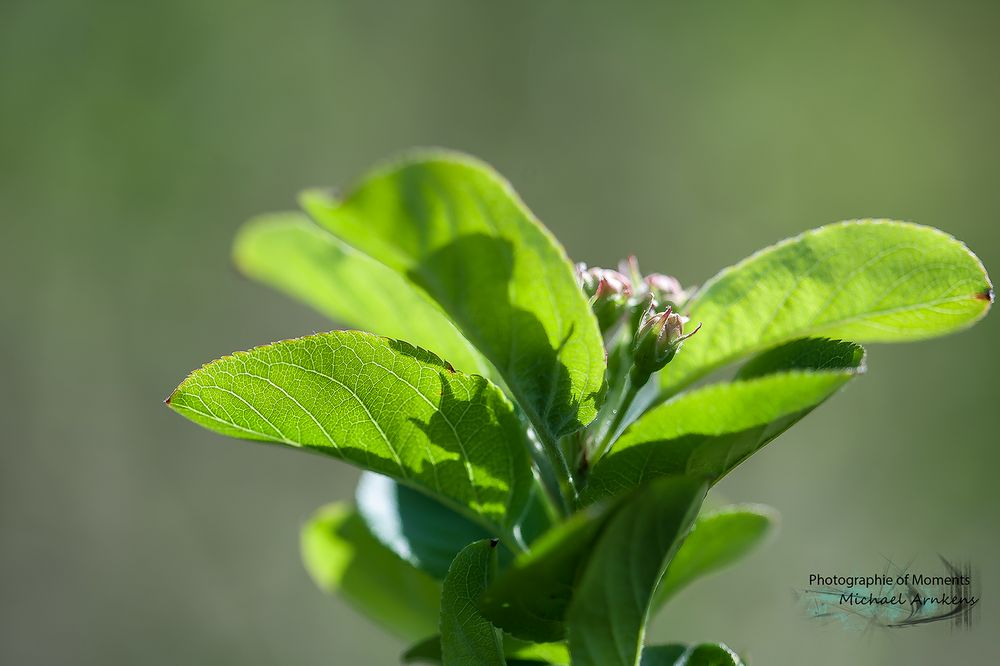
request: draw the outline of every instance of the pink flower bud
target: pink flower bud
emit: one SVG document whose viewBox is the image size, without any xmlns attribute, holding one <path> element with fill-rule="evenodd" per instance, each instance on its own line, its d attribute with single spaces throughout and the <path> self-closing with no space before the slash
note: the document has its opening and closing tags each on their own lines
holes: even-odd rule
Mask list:
<svg viewBox="0 0 1000 666">
<path fill-rule="evenodd" d="M 622 274 L 614 270 L 599 268 L 588 268 L 583 264 L 577 264 L 577 277 L 582 289 L 589 299 L 591 307 L 597 318 L 602 331 L 606 331 L 612 328 L 618 321 L 625 310 L 632 293 L 632 287 L 630 281 Z"/>
<path fill-rule="evenodd" d="M 633 341 L 633 367 L 631 371 L 631 379 L 634 385 L 644 385 L 652 374 L 661 369 L 672 360 L 682 343 L 700 329 L 700 325 L 688 334 L 684 334 L 683 328 L 687 318 L 672 311 L 668 305 L 663 312 L 656 312 L 651 308 L 643 316 Z"/>
</svg>

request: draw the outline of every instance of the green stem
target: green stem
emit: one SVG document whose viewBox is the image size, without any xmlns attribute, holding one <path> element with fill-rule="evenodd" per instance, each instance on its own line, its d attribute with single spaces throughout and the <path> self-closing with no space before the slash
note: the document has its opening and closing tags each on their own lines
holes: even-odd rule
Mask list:
<svg viewBox="0 0 1000 666">
<path fill-rule="evenodd" d="M 565 457 L 556 442 L 552 441 L 545 437 L 541 436 L 539 438 L 548 457 L 552 464 L 552 469 L 556 475 L 560 491 L 561 508 L 564 517 L 570 515 L 575 507 L 578 495 L 572 473 Z"/>
<path fill-rule="evenodd" d="M 558 525 L 564 518 L 563 509 L 557 495 L 551 492 L 549 487 L 539 480 L 540 497 L 540 501 L 550 525 Z"/>
<path fill-rule="evenodd" d="M 532 456 L 539 475 L 547 507 L 556 511 L 559 519 L 569 516 L 575 503 L 576 490 L 566 464 L 565 458 L 556 443 L 543 436 L 533 428 L 527 426 L 528 435 L 531 442 Z"/>
<path fill-rule="evenodd" d="M 623 396 L 612 416 L 606 423 L 600 434 L 599 444 L 595 448 L 595 454 L 591 462 L 595 462 L 605 455 L 610 449 L 615 439 L 618 430 L 625 416 L 642 387 L 633 383 L 630 377 L 625 378 L 626 385 Z"/>
</svg>

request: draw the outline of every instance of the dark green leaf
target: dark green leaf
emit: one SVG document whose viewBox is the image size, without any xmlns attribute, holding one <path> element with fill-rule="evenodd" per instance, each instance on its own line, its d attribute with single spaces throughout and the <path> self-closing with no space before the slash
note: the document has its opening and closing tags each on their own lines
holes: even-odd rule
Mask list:
<svg viewBox="0 0 1000 666">
<path fill-rule="evenodd" d="M 436 578 L 443 580 L 455 557 L 467 544 L 492 537 L 482 526 L 453 511 L 425 494 L 402 485 L 387 477 L 366 471 L 361 477 L 356 492 L 357 509 L 374 536 L 397 555 Z"/>
<path fill-rule="evenodd" d="M 301 544 L 303 560 L 313 580 L 324 591 L 336 594 L 384 628 L 406 640 L 416 640 L 437 632 L 441 585 L 425 574 L 399 558 L 375 540 L 357 514 L 347 504 L 331 504 L 319 510 L 302 529 Z"/>
<path fill-rule="evenodd" d="M 611 504 L 599 503 L 578 512 L 542 536 L 528 552 L 519 556 L 512 567 L 501 573 L 487 591 L 480 603 L 483 612 L 496 625 L 517 637 L 538 642 L 559 641 L 565 637 L 564 617 L 572 596 L 578 572 L 586 560 L 593 545 L 613 508 Z"/>
<path fill-rule="evenodd" d="M 319 191 L 305 192 L 301 203 L 313 218 L 350 244 L 410 278 L 439 303 L 473 344 L 493 363 L 540 433 L 550 440 L 581 427 L 594 418 L 602 389 L 605 364 L 601 335 L 563 249 L 517 197 L 510 185 L 488 166 L 464 155 L 441 152 L 415 155 L 369 174 L 342 203 Z"/>
<path fill-rule="evenodd" d="M 665 475 L 692 473 L 717 480 L 808 413 L 864 369 L 864 353 L 862 348 L 852 343 L 812 339 L 791 342 L 765 353 L 748 363 L 733 382 L 714 384 L 684 393 L 652 409 L 631 425 L 614 445 L 612 452 L 595 464 L 581 498 L 586 503 L 629 490 L 641 481 Z"/>
<path fill-rule="evenodd" d="M 388 477 L 365 471 L 361 476 L 356 493 L 357 508 L 374 536 L 397 555 L 438 579 L 443 579 L 453 559 L 468 543 L 492 536 L 479 524 L 470 520 L 424 493 L 405 486 Z M 549 528 L 549 519 L 543 507 L 537 500 L 538 486 L 533 486 L 532 498 L 526 505 L 523 513 L 512 531 L 518 543 L 502 540 L 497 554 L 501 566 L 507 566 L 512 560 L 513 554 L 520 552 L 537 536 L 536 531 Z"/>
<path fill-rule="evenodd" d="M 567 616 L 568 639 L 573 666 L 635 666 L 639 664 L 646 623 L 655 587 L 694 520 L 707 490 L 707 483 L 701 479 L 688 477 L 664 477 L 649 482 L 633 493 L 611 517 L 596 544 L 576 588 Z"/>
<path fill-rule="evenodd" d="M 384 336 L 401 339 L 428 350 L 447 360 L 458 370 L 490 377 L 493 370 L 478 351 L 462 336 L 437 304 L 405 277 L 345 243 L 316 225 L 305 214 L 292 212 L 265 216 L 248 222 L 240 231 L 234 243 L 234 260 L 239 269 L 248 276 L 267 284 L 306 303 L 338 323 Z"/>
<path fill-rule="evenodd" d="M 983 316 L 992 303 L 992 286 L 980 261 L 966 246 L 945 233 L 929 227 L 884 220 L 864 220 L 829 225 L 780 242 L 717 274 L 692 298 L 687 307 L 694 322 L 703 322 L 703 330 L 691 339 L 661 375 L 663 393 L 669 395 L 716 368 L 794 338 L 823 336 L 863 342 L 890 342 L 931 338 L 967 327 Z"/>
<path fill-rule="evenodd" d="M 488 584 L 496 563 L 495 554 L 496 540 L 487 539 L 470 544 L 457 555 L 444 580 L 441 604 L 440 627 L 443 665 L 448 666 L 505 666 L 501 633 L 482 615 L 477 606 L 477 602 Z"/>
<path fill-rule="evenodd" d="M 671 597 L 694 580 L 725 567 L 744 556 L 766 538 L 777 521 L 777 514 L 772 508 L 761 505 L 732 505 L 704 513 L 697 518 L 693 528 L 671 562 L 654 595 L 653 608 L 659 608 Z"/>
<path fill-rule="evenodd" d="M 667 644 L 669 645 L 647 646 L 643 648 L 640 666 L 682 666 L 682 659 L 688 651 L 688 646 L 677 644 Z"/>
<path fill-rule="evenodd" d="M 273 344 L 217 360 L 192 373 L 167 400 L 173 409 L 203 426 L 229 436 L 301 447 L 332 455 L 436 495 L 488 529 L 506 535 L 524 508 L 532 481 L 524 432 L 510 402 L 485 378 L 457 373 L 433 354 L 401 342 L 357 332 L 341 331 Z"/>
<path fill-rule="evenodd" d="M 679 645 L 650 646 L 643 649 L 641 666 L 745 666 L 743 661 L 731 650 L 723 644 L 702 644 L 697 646 L 687 647 Z"/>
</svg>

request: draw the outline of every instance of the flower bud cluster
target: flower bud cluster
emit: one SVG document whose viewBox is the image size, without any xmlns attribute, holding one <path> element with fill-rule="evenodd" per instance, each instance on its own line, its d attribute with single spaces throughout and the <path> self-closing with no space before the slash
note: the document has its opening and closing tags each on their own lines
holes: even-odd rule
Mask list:
<svg viewBox="0 0 1000 666">
<path fill-rule="evenodd" d="M 627 312 L 629 316 L 627 322 L 634 331 L 638 325 L 640 318 L 651 306 L 657 308 L 669 306 L 674 309 L 681 308 L 690 295 L 674 277 L 658 273 L 653 273 L 643 276 L 635 256 L 631 256 L 626 260 L 621 262 L 618 270 L 586 266 L 583 262 L 576 265 L 578 282 L 586 295 L 599 322 L 602 332 L 609 332 Z"/>
<path fill-rule="evenodd" d="M 631 343 L 632 368 L 629 376 L 634 387 L 644 385 L 653 373 L 661 369 L 673 358 L 683 341 L 695 333 L 700 326 L 685 335 L 683 328 L 688 319 L 674 311 L 687 301 L 689 294 L 674 277 L 657 273 L 642 275 L 635 256 L 620 263 L 618 271 L 577 264 L 576 269 L 578 280 L 598 321 L 601 331 L 606 334 L 613 330 L 624 317 L 626 330 L 632 332 Z"/>
</svg>

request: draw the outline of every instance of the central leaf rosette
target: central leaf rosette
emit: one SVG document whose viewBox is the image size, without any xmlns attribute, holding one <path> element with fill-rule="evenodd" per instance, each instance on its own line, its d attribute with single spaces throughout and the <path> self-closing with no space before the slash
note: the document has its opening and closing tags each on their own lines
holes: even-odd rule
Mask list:
<svg viewBox="0 0 1000 666">
<path fill-rule="evenodd" d="M 320 587 L 338 592 L 362 612 L 414 645 L 403 659 L 447 664 L 565 663 L 611 666 L 742 662 L 722 645 L 643 647 L 647 617 L 686 584 L 744 555 L 770 531 L 775 515 L 768 508 L 747 504 L 701 512 L 704 494 L 722 477 L 866 370 L 861 343 L 918 340 L 958 331 L 983 317 L 992 303 L 992 287 L 981 263 L 964 245 L 935 228 L 871 219 L 830 225 L 778 243 L 723 271 L 694 291 L 662 272 L 644 275 L 633 257 L 614 270 L 572 265 L 563 249 L 496 172 L 474 159 L 448 152 L 416 153 L 373 171 L 342 199 L 314 189 L 301 195 L 304 212 L 265 216 L 249 223 L 236 238 L 235 261 L 244 273 L 295 297 L 355 331 L 336 331 L 280 342 L 219 359 L 190 374 L 167 399 L 171 409 L 222 435 L 318 451 L 366 470 L 353 507 L 343 502 L 320 510 L 302 533 L 305 562 Z"/>
</svg>

